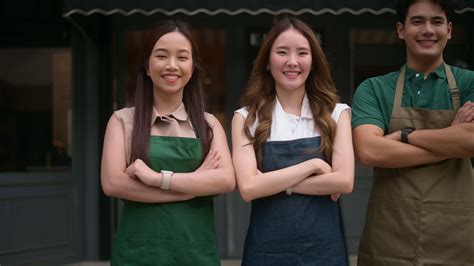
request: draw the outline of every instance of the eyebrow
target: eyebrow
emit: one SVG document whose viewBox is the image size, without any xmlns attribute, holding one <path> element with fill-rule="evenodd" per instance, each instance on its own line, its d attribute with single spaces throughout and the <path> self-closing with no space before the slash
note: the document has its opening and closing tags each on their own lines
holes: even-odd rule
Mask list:
<svg viewBox="0 0 474 266">
<path fill-rule="evenodd" d="M 158 48 L 154 50 L 153 53 L 160 52 L 168 52 L 168 50 L 164 48 Z M 185 49 L 181 49 L 177 51 L 179 52 L 177 53 L 186 53 L 191 54 L 191 52 L 189 50 Z"/>
<path fill-rule="evenodd" d="M 282 45 L 280 46 L 278 46 L 274 49 L 283 49 L 287 50 L 290 49 L 286 46 Z M 306 47 L 298 47 L 297 50 L 310 50 L 310 48 Z"/>
<path fill-rule="evenodd" d="M 423 16 L 419 15 L 414 16 L 410 17 L 410 21 L 420 19 L 438 20 L 442 20 L 445 21 L 445 18 L 442 16 L 436 16 L 427 18 Z"/>
</svg>

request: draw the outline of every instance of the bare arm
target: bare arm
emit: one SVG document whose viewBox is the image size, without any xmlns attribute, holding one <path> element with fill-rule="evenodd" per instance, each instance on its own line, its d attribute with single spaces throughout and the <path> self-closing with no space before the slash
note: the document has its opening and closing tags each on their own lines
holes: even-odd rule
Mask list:
<svg viewBox="0 0 474 266">
<path fill-rule="evenodd" d="M 450 126 L 442 129 L 416 130 L 409 135 L 408 138 L 410 144 L 440 155 L 450 158 L 465 158 L 474 156 L 474 125 L 473 121 L 474 117 L 474 103 L 468 102 L 459 110 L 455 118 Z M 398 141 L 401 141 L 401 131 L 397 131 L 385 137 Z"/>
<path fill-rule="evenodd" d="M 296 193 L 312 195 L 326 195 L 336 193 L 348 193 L 352 192 L 354 180 L 354 154 L 352 142 L 350 119 L 349 111 L 345 110 L 341 114 L 340 118 L 337 124 L 337 130 L 333 146 L 332 165 L 332 171 L 318 175 L 314 175 L 305 179 L 299 183 L 293 188 L 293 192 Z"/>
<path fill-rule="evenodd" d="M 214 135 L 211 145 L 211 150 L 200 168 L 193 172 L 185 173 L 174 173 L 172 176 L 169 189 L 173 191 L 199 196 L 212 195 L 221 193 L 231 191 L 235 188 L 235 179 L 234 172 L 225 134 L 223 129 L 218 120 L 212 116 L 208 116 L 209 122 L 211 124 Z M 136 176 L 144 183 L 150 186 L 160 187 L 162 183 L 162 174 L 154 171 L 141 161 L 137 160 L 127 169 L 127 173 L 131 176 Z M 209 163 L 212 166 L 205 166 Z M 214 161 L 216 164 L 212 165 Z"/>
<path fill-rule="evenodd" d="M 353 131 L 353 137 L 355 152 L 362 164 L 377 167 L 394 168 L 414 166 L 434 162 L 443 160 L 448 158 L 446 156 L 440 155 L 413 145 L 407 144 L 394 140 L 388 138 L 384 138 L 384 132 L 380 127 L 369 124 L 365 124 L 356 127 Z"/>
<path fill-rule="evenodd" d="M 101 166 L 101 182 L 103 191 L 107 196 L 140 202 L 155 203 L 181 201 L 193 198 L 195 196 L 171 191 L 164 191 L 158 188 L 148 186 L 137 180 L 131 178 L 126 173 L 126 165 L 124 141 L 124 135 L 121 123 L 115 115 L 112 115 L 108 123 L 105 135 L 104 142 Z"/>
<path fill-rule="evenodd" d="M 249 140 L 245 135 L 243 129 L 244 119 L 241 115 L 236 113 L 233 118 L 232 123 L 232 133 L 233 161 L 236 173 L 237 181 L 240 193 L 242 197 L 245 201 L 250 201 L 254 199 L 269 196 L 283 191 L 293 186 L 310 175 L 319 171 L 328 164 L 319 159 L 313 159 L 282 169 L 261 174 L 257 168 L 255 151 Z"/>
</svg>

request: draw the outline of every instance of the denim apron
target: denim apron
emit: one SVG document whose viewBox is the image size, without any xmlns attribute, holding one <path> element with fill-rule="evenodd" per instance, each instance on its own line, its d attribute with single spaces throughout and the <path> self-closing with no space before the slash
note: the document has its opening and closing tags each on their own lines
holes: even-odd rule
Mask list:
<svg viewBox="0 0 474 266">
<path fill-rule="evenodd" d="M 407 266 L 416 265 L 474 265 L 474 182 L 471 163 L 469 158 L 451 158 L 443 161 L 410 167 L 400 168 L 375 168 L 374 173 L 373 186 L 367 209 L 366 222 L 359 248 L 358 265 L 364 266 L 393 265 Z M 431 110 L 409 107 L 401 107 L 404 83 L 405 67 L 401 72 L 398 79 L 389 132 L 397 131 L 405 127 L 414 127 L 418 129 L 431 129 L 444 128 L 450 126 L 460 106 L 459 92 L 450 67 L 444 64 L 454 110 Z"/>
<path fill-rule="evenodd" d="M 252 201 L 250 222 L 245 243 L 242 264 L 247 266 L 310 265 L 322 265 L 326 266 L 339 265 L 347 265 L 347 260 L 344 241 L 341 226 L 338 204 L 332 201 L 329 196 L 314 196 L 297 194 L 287 195 L 283 192 L 278 194 L 258 199 Z M 267 142 L 262 145 L 262 172 L 274 171 L 294 165 L 313 158 L 325 158 L 315 150 L 320 146 L 320 137 L 316 137 L 285 141 L 275 141 Z"/>
<path fill-rule="evenodd" d="M 168 266 L 179 265 L 185 266 L 190 265 L 220 265 L 214 222 L 213 196 L 198 197 L 185 201 L 166 203 L 145 203 L 125 201 L 117 234 L 113 244 L 111 261 L 111 265 L 164 265 Z M 201 164 L 201 146 L 198 138 L 190 138 L 151 136 L 149 150 L 150 167 L 155 171 L 168 170 L 176 172 L 192 172 Z"/>
</svg>

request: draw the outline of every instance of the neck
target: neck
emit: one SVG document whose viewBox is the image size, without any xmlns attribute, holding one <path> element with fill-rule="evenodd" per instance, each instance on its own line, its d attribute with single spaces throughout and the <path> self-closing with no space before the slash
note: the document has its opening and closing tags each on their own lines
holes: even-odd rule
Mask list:
<svg viewBox="0 0 474 266">
<path fill-rule="evenodd" d="M 277 88 L 276 91 L 277 96 L 280 103 L 283 109 L 286 113 L 292 114 L 297 116 L 301 116 L 301 111 L 303 100 L 305 93 L 304 87 L 302 90 L 300 90 L 290 91 L 282 89 Z"/>
<path fill-rule="evenodd" d="M 441 55 L 435 59 L 431 58 L 415 58 L 412 56 L 408 56 L 407 59 L 407 66 L 415 71 L 423 73 L 425 77 L 427 76 L 442 64 L 443 60 L 443 56 Z"/>
<path fill-rule="evenodd" d="M 154 107 L 159 114 L 161 115 L 165 115 L 173 113 L 179 106 L 182 102 L 183 95 L 181 89 L 179 93 L 171 94 L 167 94 L 161 93 L 154 89 L 153 93 L 154 103 Z"/>
</svg>

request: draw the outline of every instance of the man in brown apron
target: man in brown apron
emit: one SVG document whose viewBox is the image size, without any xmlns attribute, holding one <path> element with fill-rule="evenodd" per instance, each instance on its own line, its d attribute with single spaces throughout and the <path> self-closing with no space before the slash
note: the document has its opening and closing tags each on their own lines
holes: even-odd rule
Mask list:
<svg viewBox="0 0 474 266">
<path fill-rule="evenodd" d="M 359 249 L 357 265 L 474 265 L 474 176 L 470 159 L 474 154 L 474 72 L 449 66 L 443 62 L 443 50 L 451 36 L 452 24 L 449 18 L 455 9 L 450 1 L 407 1 L 401 0 L 397 6 L 398 21 L 397 26 L 398 36 L 406 42 L 407 62 L 399 71 L 366 80 L 358 87 L 353 100 L 353 131 L 355 151 L 361 163 L 375 167 L 373 186 L 368 206 L 365 226 Z"/>
</svg>

